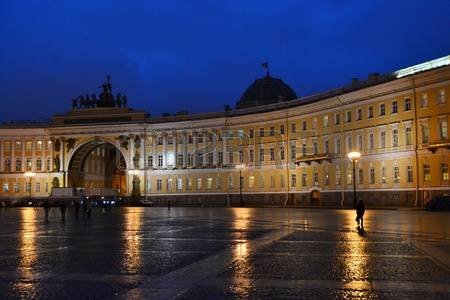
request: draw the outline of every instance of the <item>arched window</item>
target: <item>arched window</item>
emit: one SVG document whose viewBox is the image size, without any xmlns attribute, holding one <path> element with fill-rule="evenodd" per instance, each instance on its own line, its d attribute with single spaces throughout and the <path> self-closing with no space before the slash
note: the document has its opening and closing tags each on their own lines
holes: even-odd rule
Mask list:
<svg viewBox="0 0 450 300">
<path fill-rule="evenodd" d="M 15 171 L 17 172 L 21 172 L 22 170 L 22 162 L 21 158 L 16 158 L 15 165 Z"/>
<path fill-rule="evenodd" d="M 6 158 L 5 161 L 5 171 L 7 172 L 11 172 L 11 162 L 10 158 Z"/>
<path fill-rule="evenodd" d="M 42 160 L 41 158 L 37 158 L 36 163 L 36 171 L 42 171 Z"/>
<path fill-rule="evenodd" d="M 32 169 L 32 159 L 30 158 L 26 158 L 26 171 L 31 171 Z"/>
<path fill-rule="evenodd" d="M 49 157 L 47 157 L 46 162 L 46 171 L 50 172 L 51 170 L 51 158 Z"/>
</svg>

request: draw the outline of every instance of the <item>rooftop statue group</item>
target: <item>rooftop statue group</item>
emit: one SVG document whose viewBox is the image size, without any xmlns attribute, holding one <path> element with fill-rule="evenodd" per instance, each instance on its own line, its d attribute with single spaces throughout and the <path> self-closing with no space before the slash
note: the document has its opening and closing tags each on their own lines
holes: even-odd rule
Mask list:
<svg viewBox="0 0 450 300">
<path fill-rule="evenodd" d="M 96 94 L 92 94 L 91 97 L 87 94 L 86 96 L 80 96 L 72 100 L 72 108 L 75 109 L 85 108 L 108 107 L 116 107 L 123 108 L 127 107 L 127 98 L 124 94 L 123 97 L 119 92 L 115 97 L 112 93 L 111 77 L 107 75 L 107 81 L 101 85 L 103 90 L 98 99 Z"/>
</svg>

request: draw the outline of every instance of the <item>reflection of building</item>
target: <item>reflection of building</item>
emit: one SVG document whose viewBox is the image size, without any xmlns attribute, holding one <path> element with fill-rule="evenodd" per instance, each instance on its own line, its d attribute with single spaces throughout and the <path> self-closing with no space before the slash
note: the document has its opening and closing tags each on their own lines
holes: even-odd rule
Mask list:
<svg viewBox="0 0 450 300">
<path fill-rule="evenodd" d="M 310 204 L 312 196 L 321 204 L 350 204 L 352 200 L 352 168 L 346 154 L 353 149 L 363 154 L 356 167 L 357 187 L 363 197 L 372 204 L 385 205 L 407 205 L 422 204 L 428 197 L 450 192 L 448 164 L 450 160 L 448 129 L 450 86 L 450 56 L 385 75 L 371 74 L 367 80 L 357 81 L 338 89 L 307 97 L 297 98 L 295 92 L 284 83 L 268 74 L 248 88 L 238 103 L 236 110 L 227 109 L 223 112 L 189 115 L 184 113 L 160 117 L 150 117 L 144 112 L 127 108 L 126 99 L 113 96 L 109 81 L 97 103 L 94 96 L 85 98 L 82 108 L 74 101 L 74 109 L 63 115 L 56 115 L 49 124 L 3 124 L 0 128 L 0 196 L 21 197 L 26 196 L 24 172 L 30 170 L 38 174 L 32 181 L 33 196 L 48 196 L 55 176 L 62 186 L 77 187 L 101 186 L 121 189 L 122 193 L 130 194 L 133 176 L 139 176 L 142 194 L 146 193 L 155 200 L 170 197 L 174 200 L 216 202 L 238 201 L 239 185 L 239 171 L 234 166 L 244 163 L 244 199 L 246 203 L 258 201 L 279 204 Z"/>
</svg>

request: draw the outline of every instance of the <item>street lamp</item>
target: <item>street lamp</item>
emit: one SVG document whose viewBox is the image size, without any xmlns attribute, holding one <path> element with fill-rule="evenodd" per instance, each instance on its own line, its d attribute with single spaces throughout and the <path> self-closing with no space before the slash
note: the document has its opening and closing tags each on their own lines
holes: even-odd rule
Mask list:
<svg viewBox="0 0 450 300">
<path fill-rule="evenodd" d="M 239 180 L 240 194 L 240 198 L 239 205 L 242 207 L 244 204 L 242 196 L 243 180 L 242 174 L 242 170 L 245 169 L 245 164 L 240 164 L 235 167 L 238 169 L 239 169 Z"/>
<path fill-rule="evenodd" d="M 356 208 L 356 190 L 355 171 L 355 164 L 360 157 L 362 153 L 354 151 L 356 152 L 349 152 L 348 155 L 349 159 L 352 161 L 353 173 L 353 207 Z"/>
<path fill-rule="evenodd" d="M 31 202 L 31 186 L 32 178 L 36 176 L 36 173 L 32 172 L 27 172 L 23 175 L 28 178 L 29 178 L 29 199 Z"/>
</svg>

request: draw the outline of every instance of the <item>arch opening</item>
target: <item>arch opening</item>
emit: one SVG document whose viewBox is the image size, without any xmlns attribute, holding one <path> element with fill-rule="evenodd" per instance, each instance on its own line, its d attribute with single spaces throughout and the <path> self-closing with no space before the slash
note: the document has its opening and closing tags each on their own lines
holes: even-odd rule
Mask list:
<svg viewBox="0 0 450 300">
<path fill-rule="evenodd" d="M 115 146 L 108 142 L 98 140 L 94 140 L 85 144 L 78 148 L 72 156 L 69 163 L 67 172 L 68 186 L 72 188 L 99 189 L 104 189 L 115 190 L 117 194 L 124 194 L 126 187 L 126 162 L 121 152 Z"/>
</svg>

